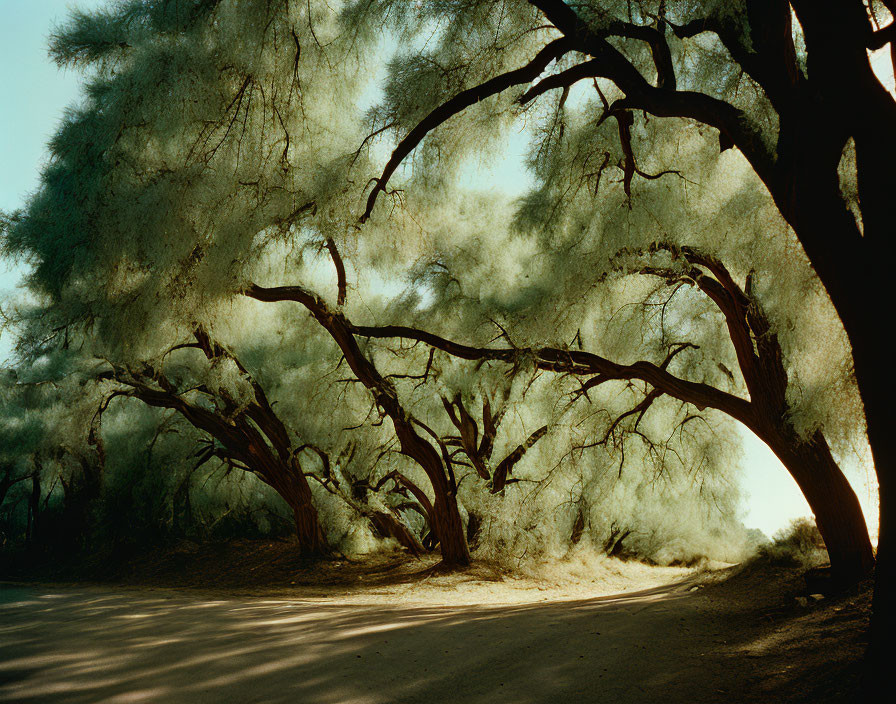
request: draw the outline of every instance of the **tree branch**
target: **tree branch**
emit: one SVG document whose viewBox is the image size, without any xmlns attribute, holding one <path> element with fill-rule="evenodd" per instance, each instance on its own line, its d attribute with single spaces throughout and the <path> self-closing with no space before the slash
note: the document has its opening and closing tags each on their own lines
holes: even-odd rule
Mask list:
<svg viewBox="0 0 896 704">
<path fill-rule="evenodd" d="M 723 137 L 739 148 L 765 183 L 774 183 L 774 159 L 758 133 L 751 127 L 746 115 L 729 103 L 699 92 L 673 90 L 670 84 L 655 87 L 649 84 L 628 59 L 607 41 L 611 29 L 599 33 L 591 29 L 568 4 L 559 0 L 528 0 L 574 44 L 573 48 L 594 58 L 591 63 L 593 76 L 609 79 L 624 93 L 631 108 L 644 110 L 658 117 L 676 117 L 693 119 L 718 129 Z"/>
<path fill-rule="evenodd" d="M 753 413 L 749 402 L 706 384 L 688 381 L 675 376 L 659 366 L 642 360 L 629 365 L 618 364 L 598 355 L 580 350 L 567 350 L 547 347 L 539 348 L 498 349 L 463 345 L 426 331 L 404 326 L 356 326 L 352 329 L 358 336 L 374 338 L 400 338 L 420 341 L 461 359 L 492 361 L 514 364 L 521 359 L 530 359 L 538 369 L 549 371 L 579 375 L 601 375 L 605 381 L 639 379 L 659 389 L 664 393 L 701 408 L 710 407 L 718 409 L 747 424 L 751 423 Z"/>
<path fill-rule="evenodd" d="M 345 303 L 347 287 L 345 265 L 334 241 L 331 237 L 326 240 L 326 246 L 332 258 L 337 274 L 337 287 L 338 291 L 337 300 L 337 305 L 341 306 Z"/>
<path fill-rule="evenodd" d="M 550 63 L 572 49 L 571 43 L 565 39 L 559 39 L 551 42 L 541 49 L 527 65 L 492 78 L 479 85 L 466 89 L 433 110 L 404 137 L 393 152 L 388 162 L 369 195 L 366 208 L 360 219 L 361 224 L 366 222 L 372 212 L 379 194 L 384 191 L 389 180 L 397 168 L 412 151 L 416 148 L 426 135 L 452 117 L 474 104 L 486 98 L 497 94 L 512 86 L 530 82 L 539 76 Z"/>
<path fill-rule="evenodd" d="M 493 483 L 491 492 L 494 494 L 500 493 L 506 485 L 508 476 L 512 471 L 513 467 L 517 464 L 531 447 L 547 433 L 548 427 L 545 425 L 533 432 L 525 442 L 521 444 L 508 455 L 498 466 L 495 470 L 493 476 Z"/>
</svg>

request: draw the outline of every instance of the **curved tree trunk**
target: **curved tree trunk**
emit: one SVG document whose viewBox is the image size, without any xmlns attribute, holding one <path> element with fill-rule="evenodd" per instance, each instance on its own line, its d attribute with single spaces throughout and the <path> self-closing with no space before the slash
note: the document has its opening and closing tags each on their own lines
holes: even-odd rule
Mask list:
<svg viewBox="0 0 896 704">
<path fill-rule="evenodd" d="M 150 406 L 173 409 L 182 415 L 194 427 L 207 433 L 222 446 L 207 448 L 199 464 L 215 456 L 243 470 L 254 474 L 270 486 L 286 501 L 293 513 L 299 550 L 302 555 L 326 555 L 331 553 L 315 507 L 312 502 L 312 493 L 306 476 L 293 454 L 289 437 L 285 427 L 273 411 L 261 387 L 255 383 L 256 403 L 231 418 L 222 413 L 195 405 L 184 399 L 162 373 L 154 370 L 154 375 L 139 379 L 132 375 L 112 377 L 131 388 L 130 394 Z M 210 342 L 205 349 L 212 349 Z"/>
<path fill-rule="evenodd" d="M 879 510 L 879 526 L 872 614 L 870 660 L 877 673 L 882 673 L 896 630 L 896 605 L 892 602 L 896 589 L 896 565 L 893 561 L 891 544 L 896 538 L 896 440 L 892 409 L 894 390 L 891 349 L 883 339 L 888 325 L 881 316 L 880 302 L 885 300 L 885 290 L 892 278 L 889 260 L 879 243 L 885 242 L 890 235 L 884 223 L 892 220 L 891 199 L 875 208 L 869 198 L 861 205 L 866 237 L 847 239 L 846 227 L 838 228 L 816 220 L 809 232 L 818 234 L 816 252 L 804 244 L 812 262 L 831 298 L 851 344 L 855 375 L 864 408 L 867 434 L 878 484 Z M 892 184 L 891 162 L 887 162 L 887 169 L 870 169 L 866 159 L 861 175 L 867 181 Z M 832 251 L 834 256 L 822 256 Z"/>
<path fill-rule="evenodd" d="M 896 507 L 896 438 L 893 431 L 892 407 L 893 391 L 891 350 L 883 338 L 888 323 L 881 307 L 893 280 L 889 252 L 893 229 L 893 164 L 896 157 L 896 142 L 890 136 L 896 123 L 896 102 L 876 77 L 868 59 L 867 43 L 870 32 L 865 8 L 859 3 L 820 3 L 804 0 L 791 3 L 804 31 L 810 58 L 811 94 L 794 133 L 802 137 L 802 150 L 788 181 L 788 189 L 769 187 L 782 213 L 788 219 L 831 298 L 852 346 L 855 374 L 862 399 L 879 491 L 879 532 L 871 636 L 871 659 L 881 677 L 896 629 L 896 567 L 891 560 Z M 840 187 L 838 170 L 844 145 L 850 137 L 854 138 L 860 223 L 847 209 Z M 834 147 L 824 149 L 828 161 L 819 164 L 815 160 L 820 140 Z M 894 5 L 888 0 L 883 3 L 892 12 Z"/>
<path fill-rule="evenodd" d="M 309 506 L 305 505 L 293 507 L 294 520 L 299 551 L 302 556 L 323 556 L 328 555 L 332 552 L 323 532 L 316 510 L 308 510 Z"/>
<path fill-rule="evenodd" d="M 456 496 L 452 494 L 446 494 L 440 501 L 438 496 L 434 504 L 434 527 L 439 538 L 443 564 L 448 567 L 461 567 L 470 566 L 471 558 L 463 524 L 460 517 Z"/>
<path fill-rule="evenodd" d="M 456 497 L 456 490 L 446 473 L 441 458 L 432 445 L 415 431 L 411 422 L 399 404 L 393 392 L 382 399 L 381 404 L 392 421 L 401 446 L 401 452 L 415 461 L 424 471 L 429 479 L 434 495 L 434 501 L 427 509 L 430 515 L 430 526 L 439 541 L 443 566 L 450 568 L 466 567 L 472 562 Z"/>
<path fill-rule="evenodd" d="M 874 566 L 875 560 L 864 516 L 856 494 L 834 459 L 822 434 L 818 431 L 808 440 L 801 440 L 794 431 L 788 428 L 783 432 L 779 429 L 754 429 L 781 461 L 798 485 L 815 516 L 817 525 L 827 549 L 835 582 L 842 586 L 855 583 L 870 573 Z"/>
</svg>

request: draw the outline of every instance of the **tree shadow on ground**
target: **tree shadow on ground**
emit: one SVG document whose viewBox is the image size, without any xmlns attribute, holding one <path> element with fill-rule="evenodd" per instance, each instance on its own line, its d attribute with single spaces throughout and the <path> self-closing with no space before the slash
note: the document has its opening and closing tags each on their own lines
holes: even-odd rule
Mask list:
<svg viewBox="0 0 896 704">
<path fill-rule="evenodd" d="M 749 580 L 734 593 L 729 584 L 692 591 L 688 585 L 674 585 L 630 594 L 584 600 L 520 605 L 439 606 L 361 605 L 332 601 L 242 597 L 221 598 L 181 592 L 4 586 L 0 592 L 0 701 L 31 702 L 443 702 L 673 702 L 854 701 L 864 613 L 860 595 L 804 612 L 749 598 Z"/>
</svg>

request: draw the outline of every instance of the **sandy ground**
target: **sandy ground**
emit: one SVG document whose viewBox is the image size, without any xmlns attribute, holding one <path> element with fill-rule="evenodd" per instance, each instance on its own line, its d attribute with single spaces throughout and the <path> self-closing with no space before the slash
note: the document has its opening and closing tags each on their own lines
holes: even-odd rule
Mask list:
<svg viewBox="0 0 896 704">
<path fill-rule="evenodd" d="M 796 571 L 770 567 L 697 572 L 609 562 L 587 580 L 580 576 L 581 565 L 568 566 L 561 579 L 509 578 L 476 572 L 447 577 L 435 575 L 352 586 L 223 589 L 0 584 L 0 702 L 335 702 L 377 704 L 388 702 L 620 702 L 859 702 L 856 685 L 867 615 L 867 593 L 863 591 L 801 607 L 794 599 L 800 584 Z"/>
</svg>

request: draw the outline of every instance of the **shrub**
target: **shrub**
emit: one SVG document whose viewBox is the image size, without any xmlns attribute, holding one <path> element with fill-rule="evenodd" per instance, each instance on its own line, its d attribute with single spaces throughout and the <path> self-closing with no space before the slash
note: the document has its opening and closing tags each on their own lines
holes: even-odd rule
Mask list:
<svg viewBox="0 0 896 704">
<path fill-rule="evenodd" d="M 788 528 L 778 531 L 774 536 L 772 542 L 759 548 L 759 556 L 774 564 L 796 565 L 808 568 L 819 564 L 827 560 L 827 553 L 824 542 L 813 518 L 804 517 L 793 520 Z"/>
</svg>

